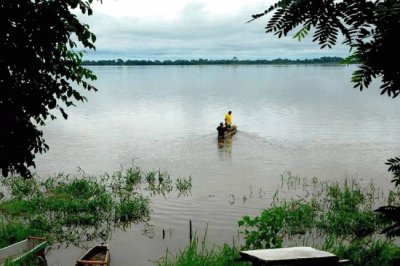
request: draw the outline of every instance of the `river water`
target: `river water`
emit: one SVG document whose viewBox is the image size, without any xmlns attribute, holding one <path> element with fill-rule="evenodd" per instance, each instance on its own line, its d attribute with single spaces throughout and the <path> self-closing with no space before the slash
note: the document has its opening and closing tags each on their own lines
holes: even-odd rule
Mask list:
<svg viewBox="0 0 400 266">
<path fill-rule="evenodd" d="M 153 261 L 165 255 L 167 249 L 173 253 L 187 245 L 189 237 L 189 219 L 193 224 L 193 230 L 202 236 L 207 228 L 207 241 L 219 245 L 237 238 L 237 221 L 246 214 L 256 215 L 270 204 L 274 193 L 281 182 L 281 175 L 288 173 L 301 177 L 317 177 L 322 180 L 342 180 L 346 177 L 356 178 L 366 185 L 371 181 L 383 188 L 390 188 L 390 175 L 385 164 L 386 159 L 399 155 L 400 122 L 398 118 L 400 107 L 397 99 L 381 96 L 377 82 L 363 92 L 353 88 L 350 78 L 356 67 L 311 65 L 277 66 L 177 66 L 91 67 L 99 79 L 95 83 L 99 92 L 83 92 L 89 101 L 68 109 L 69 120 L 58 119 L 50 122 L 43 129 L 50 151 L 38 157 L 36 172 L 41 176 L 49 176 L 60 172 L 75 174 L 78 167 L 91 174 L 111 173 L 134 165 L 144 170 L 165 170 L 173 177 L 192 177 L 193 187 L 190 196 L 179 197 L 174 193 L 152 199 L 151 234 L 143 234 L 149 227 L 142 224 L 133 225 L 125 230 L 116 230 L 110 241 L 112 265 L 154 265 Z M 71 265 L 86 251 L 73 247 L 67 249 L 52 251 L 48 254 L 49 265 Z M 216 128 L 228 110 L 232 110 L 234 124 L 238 125 L 238 132 L 229 140 L 218 144 Z"/>
</svg>

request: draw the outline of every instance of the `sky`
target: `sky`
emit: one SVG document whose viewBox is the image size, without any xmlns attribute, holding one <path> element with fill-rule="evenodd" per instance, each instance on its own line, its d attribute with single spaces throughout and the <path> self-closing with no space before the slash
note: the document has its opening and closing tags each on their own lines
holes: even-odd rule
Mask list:
<svg viewBox="0 0 400 266">
<path fill-rule="evenodd" d="M 262 12 L 276 1 L 272 0 L 132 0 L 103 0 L 103 4 L 94 0 L 92 7 L 94 12 L 92 16 L 79 15 L 79 19 L 90 26 L 90 30 L 96 35 L 96 51 L 88 51 L 84 56 L 84 60 L 110 60 L 117 59 L 146 60 L 209 59 L 231 59 L 235 57 L 240 60 L 251 59 L 274 59 L 281 58 L 294 59 L 317 58 L 324 56 L 338 56 L 343 57 L 348 55 L 348 48 L 340 44 L 340 43 L 331 49 L 320 49 L 317 43 L 311 43 L 312 35 L 300 42 L 293 38 L 295 32 L 291 33 L 288 37 L 280 39 L 272 34 L 265 34 L 265 27 L 269 17 L 263 17 L 248 23 L 252 15 Z"/>
</svg>

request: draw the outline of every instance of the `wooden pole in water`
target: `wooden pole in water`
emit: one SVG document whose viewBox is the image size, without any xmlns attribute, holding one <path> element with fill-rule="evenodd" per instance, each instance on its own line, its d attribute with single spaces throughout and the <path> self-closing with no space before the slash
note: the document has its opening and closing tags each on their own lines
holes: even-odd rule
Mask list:
<svg viewBox="0 0 400 266">
<path fill-rule="evenodd" d="M 189 231 L 190 245 L 192 242 L 192 222 L 190 219 L 189 224 Z"/>
</svg>

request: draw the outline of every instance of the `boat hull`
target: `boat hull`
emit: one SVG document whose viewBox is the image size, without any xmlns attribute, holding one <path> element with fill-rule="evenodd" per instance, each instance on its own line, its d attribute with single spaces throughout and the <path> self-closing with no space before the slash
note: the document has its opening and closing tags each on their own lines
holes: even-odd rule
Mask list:
<svg viewBox="0 0 400 266">
<path fill-rule="evenodd" d="M 236 125 L 232 125 L 231 129 L 225 132 L 224 137 L 226 137 L 233 136 L 237 131 L 237 127 Z"/>
<path fill-rule="evenodd" d="M 110 252 L 108 246 L 108 244 L 99 244 L 90 249 L 85 255 L 83 255 L 81 259 L 77 261 L 75 265 L 78 266 L 109 266 L 110 264 Z"/>
<path fill-rule="evenodd" d="M 31 236 L 26 239 L 9 246 L 0 249 L 0 265 L 4 265 L 7 259 L 12 263 L 18 263 L 24 260 L 29 256 L 38 256 L 42 257 L 43 261 L 45 261 L 44 252 L 45 254 L 45 249 L 48 244 L 45 238 Z"/>
</svg>

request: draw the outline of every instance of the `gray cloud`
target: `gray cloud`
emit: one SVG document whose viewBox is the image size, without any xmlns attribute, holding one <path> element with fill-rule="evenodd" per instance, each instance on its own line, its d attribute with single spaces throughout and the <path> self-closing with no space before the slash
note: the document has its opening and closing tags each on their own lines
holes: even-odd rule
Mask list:
<svg viewBox="0 0 400 266">
<path fill-rule="evenodd" d="M 267 19 L 263 18 L 249 23 L 245 23 L 253 15 L 266 7 L 262 7 L 258 10 L 243 9 L 239 14 L 227 16 L 218 16 L 208 14 L 201 3 L 193 3 L 186 6 L 175 20 L 161 20 L 156 17 L 142 18 L 125 17 L 119 18 L 97 13 L 90 17 L 80 17 L 84 22 L 89 24 L 91 29 L 97 36 L 96 51 L 90 51 L 85 55 L 85 59 L 144 59 L 155 60 L 196 59 L 200 58 L 215 59 L 229 59 L 236 56 L 240 59 L 266 59 L 287 58 L 291 59 L 312 58 L 324 56 L 344 56 L 348 55 L 348 49 L 340 44 L 332 49 L 325 49 L 321 50 L 317 44 L 311 42 L 311 36 L 300 42 L 289 37 L 279 39 L 271 34 L 266 34 L 264 29 Z"/>
</svg>

